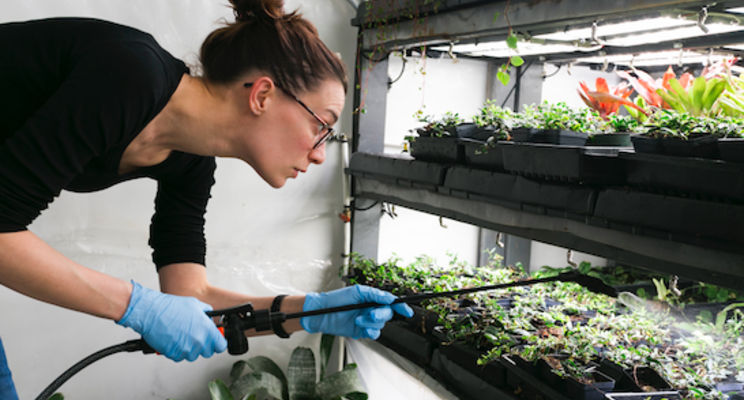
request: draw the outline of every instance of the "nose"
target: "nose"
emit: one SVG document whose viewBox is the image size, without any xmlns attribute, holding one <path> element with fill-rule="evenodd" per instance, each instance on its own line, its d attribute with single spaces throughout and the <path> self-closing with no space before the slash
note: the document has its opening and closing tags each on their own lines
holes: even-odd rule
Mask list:
<svg viewBox="0 0 744 400">
<path fill-rule="evenodd" d="M 312 163 L 320 165 L 321 164 L 325 161 L 326 155 L 325 150 L 326 152 L 326 143 L 324 143 L 319 146 L 311 151 L 309 155 L 310 160 Z"/>
</svg>

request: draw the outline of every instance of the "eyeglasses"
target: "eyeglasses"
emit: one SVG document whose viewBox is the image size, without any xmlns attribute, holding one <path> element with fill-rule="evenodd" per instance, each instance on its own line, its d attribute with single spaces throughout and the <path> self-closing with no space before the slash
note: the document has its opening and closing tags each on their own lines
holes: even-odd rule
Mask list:
<svg viewBox="0 0 744 400">
<path fill-rule="evenodd" d="M 328 124 L 320 117 L 310 108 L 297 97 L 282 86 L 275 85 L 280 89 L 286 94 L 297 102 L 315 118 L 319 124 L 318 131 L 317 135 L 320 137 L 313 147 L 313 149 L 316 149 L 322 145 L 330 139 L 333 135 L 334 129 Z M 252 83 L 245 83 L 243 87 L 250 87 L 254 84 Z"/>
</svg>

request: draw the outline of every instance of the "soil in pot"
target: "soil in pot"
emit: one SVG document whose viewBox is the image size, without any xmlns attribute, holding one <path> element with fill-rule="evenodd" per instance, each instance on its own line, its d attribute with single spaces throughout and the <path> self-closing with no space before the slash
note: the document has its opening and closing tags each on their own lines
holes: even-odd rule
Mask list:
<svg viewBox="0 0 744 400">
<path fill-rule="evenodd" d="M 629 133 L 613 133 L 609 134 L 598 134 L 590 135 L 587 140 L 586 143 L 587 146 L 603 146 L 626 147 L 630 147 L 633 145 L 631 141 Z"/>
</svg>

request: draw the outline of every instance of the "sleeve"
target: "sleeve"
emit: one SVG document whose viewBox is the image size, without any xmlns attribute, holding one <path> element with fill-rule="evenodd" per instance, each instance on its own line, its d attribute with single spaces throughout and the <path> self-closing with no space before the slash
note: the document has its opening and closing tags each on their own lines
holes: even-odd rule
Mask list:
<svg viewBox="0 0 744 400">
<path fill-rule="evenodd" d="M 130 135 L 140 131 L 157 112 L 153 113 L 154 109 L 162 108 L 167 72 L 157 55 L 146 45 L 134 42 L 107 42 L 90 47 L 76 57 L 73 68 L 68 66 L 74 60 L 61 60 L 59 68 L 66 73 L 57 89 L 47 100 L 0 148 L 0 232 L 23 231 L 76 175 L 80 174 L 87 163 Z"/>
<path fill-rule="evenodd" d="M 180 154 L 180 158 L 186 158 L 189 162 L 183 162 L 177 170 L 178 177 L 166 177 L 159 180 L 157 195 L 155 201 L 155 213 L 151 222 L 149 243 L 153 250 L 152 258 L 158 270 L 163 267 L 175 263 L 190 262 L 205 265 L 206 243 L 204 232 L 206 206 L 210 197 L 211 187 L 215 184 L 214 175 L 216 164 L 214 157 L 204 157 Z"/>
</svg>

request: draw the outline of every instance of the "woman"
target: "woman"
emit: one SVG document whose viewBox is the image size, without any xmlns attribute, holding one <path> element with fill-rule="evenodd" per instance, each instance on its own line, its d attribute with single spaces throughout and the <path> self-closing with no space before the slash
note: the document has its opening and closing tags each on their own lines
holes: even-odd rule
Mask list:
<svg viewBox="0 0 744 400">
<path fill-rule="evenodd" d="M 343 63 L 320 40 L 313 25 L 295 13 L 284 14 L 282 0 L 231 0 L 237 21 L 211 33 L 201 48 L 202 77 L 191 76 L 186 66 L 166 52 L 150 36 L 134 29 L 98 20 L 71 18 L 0 24 L 0 256 L 0 283 L 16 291 L 49 303 L 112 320 L 141 334 L 155 350 L 176 361 L 208 357 L 226 349 L 226 342 L 204 311 L 251 302 L 256 309 L 278 309 L 287 313 L 362 302 L 393 303 L 395 296 L 366 287 L 356 286 L 326 293 L 299 296 L 255 297 L 211 286 L 206 278 L 205 261 L 204 214 L 214 178 L 215 156 L 240 158 L 252 166 L 267 183 L 276 188 L 325 159 L 325 145 L 342 110 L 347 84 Z M 61 255 L 25 228 L 64 189 L 83 192 L 101 190 L 126 180 L 147 177 L 157 180 L 156 210 L 152 220 L 150 240 L 162 293 L 85 268 Z M 394 311 L 410 317 L 413 313 L 404 303 L 393 306 L 292 320 L 273 327 L 280 337 L 302 329 L 353 337 L 375 338 Z M 16 399 L 3 354 L 0 342 L 0 399 Z"/>
</svg>

